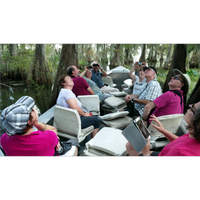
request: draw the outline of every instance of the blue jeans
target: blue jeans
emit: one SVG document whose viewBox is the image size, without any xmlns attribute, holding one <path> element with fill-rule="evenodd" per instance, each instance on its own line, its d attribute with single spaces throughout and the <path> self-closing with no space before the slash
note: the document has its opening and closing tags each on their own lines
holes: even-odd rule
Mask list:
<svg viewBox="0 0 200 200">
<path fill-rule="evenodd" d="M 81 126 L 82 130 L 84 128 L 86 128 L 92 125 L 94 126 L 94 130 L 95 129 L 99 128 L 100 125 L 98 117 L 94 116 L 87 116 L 89 117 L 80 116 L 81 122 Z"/>
<path fill-rule="evenodd" d="M 128 116 L 132 117 L 136 116 L 140 116 L 139 111 L 135 109 L 134 108 L 134 112 L 131 110 L 127 108 L 124 108 L 124 111 L 128 111 L 129 112 Z"/>
</svg>

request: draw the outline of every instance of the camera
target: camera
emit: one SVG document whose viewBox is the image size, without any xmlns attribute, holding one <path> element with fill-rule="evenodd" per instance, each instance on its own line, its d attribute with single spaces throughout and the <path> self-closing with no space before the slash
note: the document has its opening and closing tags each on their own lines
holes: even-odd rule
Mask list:
<svg viewBox="0 0 200 200">
<path fill-rule="evenodd" d="M 87 66 L 87 69 L 92 69 L 92 66 Z"/>
<path fill-rule="evenodd" d="M 93 67 L 98 66 L 100 65 L 98 64 L 93 64 Z"/>
<path fill-rule="evenodd" d="M 138 62 L 138 66 L 139 64 L 141 67 L 142 63 L 143 62 Z"/>
</svg>

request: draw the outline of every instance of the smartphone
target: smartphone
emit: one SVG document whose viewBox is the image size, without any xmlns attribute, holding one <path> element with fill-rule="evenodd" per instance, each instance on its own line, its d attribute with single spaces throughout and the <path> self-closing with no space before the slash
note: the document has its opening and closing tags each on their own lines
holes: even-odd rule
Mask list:
<svg viewBox="0 0 200 200">
<path fill-rule="evenodd" d="M 137 127 L 141 132 L 146 140 L 147 139 L 149 139 L 147 138 L 151 135 L 150 134 L 146 126 L 141 118 L 142 117 L 137 117 L 134 121 Z"/>
</svg>

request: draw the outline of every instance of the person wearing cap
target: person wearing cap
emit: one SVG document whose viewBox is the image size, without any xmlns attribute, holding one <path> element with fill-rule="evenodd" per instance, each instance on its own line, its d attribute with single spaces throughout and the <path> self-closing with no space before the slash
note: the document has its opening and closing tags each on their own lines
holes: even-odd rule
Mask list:
<svg viewBox="0 0 200 200">
<path fill-rule="evenodd" d="M 130 108 L 125 108 L 124 110 L 129 112 L 129 116 L 131 117 L 136 116 L 143 116 L 143 114 L 144 108 L 146 104 L 152 101 L 158 97 L 162 94 L 162 90 L 160 85 L 156 79 L 156 70 L 154 67 L 150 66 L 149 67 L 145 66 L 143 69 L 145 73 L 145 77 L 147 81 L 147 85 L 142 88 L 140 92 L 139 90 L 136 94 L 128 95 L 126 95 L 125 100 L 127 104 L 131 101 L 132 102 L 134 102 L 134 110 L 128 109 Z"/>
<path fill-rule="evenodd" d="M 93 62 L 92 64 L 91 62 L 92 70 L 92 75 L 91 80 L 95 82 L 102 92 L 106 93 L 113 92 L 119 92 L 119 89 L 108 86 L 105 85 L 102 79 L 102 77 L 107 77 L 108 75 L 104 69 L 102 68 L 101 67 L 97 62 Z M 98 71 L 100 70 L 101 72 Z"/>
<path fill-rule="evenodd" d="M 184 109 L 184 96 L 186 96 L 188 92 L 189 87 L 191 83 L 191 79 L 190 79 L 189 75 L 183 73 L 177 69 L 174 69 L 173 72 L 174 76 L 172 76 L 172 77 L 168 84 L 170 90 L 166 92 L 151 102 L 150 102 L 145 106 L 143 114 L 143 121 L 144 119 L 146 125 L 152 121 L 148 120 L 150 113 L 154 114 L 157 117 L 165 115 L 178 114 L 179 114 L 183 113 Z"/>
<path fill-rule="evenodd" d="M 60 143 L 57 136 L 57 130 L 52 126 L 42 123 L 38 122 L 38 114 L 34 108 L 35 102 L 33 98 L 28 96 L 22 96 L 18 101 L 4 109 L 1 114 L 1 126 L 6 132 L 1 136 L 0 141 L 0 145 L 7 156 L 52 156 L 55 154 L 55 150 L 58 150 L 60 146 Z M 39 130 L 33 131 L 33 125 Z M 78 152 L 78 149 L 76 149 L 76 156 Z"/>
<path fill-rule="evenodd" d="M 88 84 L 83 77 L 80 77 L 80 72 L 78 68 L 76 66 L 72 65 L 67 68 L 67 73 L 72 79 L 74 83 L 73 92 L 76 96 L 83 95 L 92 95 L 96 94 L 94 92 Z"/>
</svg>

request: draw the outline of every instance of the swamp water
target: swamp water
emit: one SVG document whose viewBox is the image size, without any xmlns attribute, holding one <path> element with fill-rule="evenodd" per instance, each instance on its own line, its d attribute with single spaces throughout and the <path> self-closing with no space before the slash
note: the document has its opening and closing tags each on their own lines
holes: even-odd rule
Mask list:
<svg viewBox="0 0 200 200">
<path fill-rule="evenodd" d="M 48 110 L 51 96 L 51 85 L 44 86 L 44 85 L 41 86 L 29 87 L 25 85 L 21 86 L 12 86 L 11 83 L 6 83 L 7 86 L 11 86 L 9 87 L 8 87 L 1 85 L 0 88 L 0 115 L 2 111 L 2 110 L 12 104 L 16 102 L 20 97 L 25 96 L 31 96 L 35 101 L 35 103 L 39 109 L 41 114 Z M 5 132 L 3 131 L 0 126 L 0 132 L 1 134 Z"/>
</svg>

